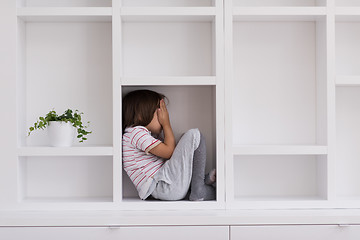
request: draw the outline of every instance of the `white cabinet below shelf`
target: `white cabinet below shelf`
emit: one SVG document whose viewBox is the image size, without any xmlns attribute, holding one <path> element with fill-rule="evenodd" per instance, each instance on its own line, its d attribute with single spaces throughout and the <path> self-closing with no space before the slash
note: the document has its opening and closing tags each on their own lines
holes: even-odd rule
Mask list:
<svg viewBox="0 0 360 240">
<path fill-rule="evenodd" d="M 290 239 L 295 240 L 302 240 L 306 239 L 317 240 L 344 240 L 342 239 L 351 240 L 356 240 L 359 238 L 360 230 L 360 226 L 344 225 L 274 225 L 272 226 L 231 226 L 230 229 L 231 234 L 230 237 L 231 240 L 239 240 L 243 239 L 250 240 L 286 240 Z"/>
<path fill-rule="evenodd" d="M 0 228 L 0 236 L 6 239 L 16 240 L 29 239 L 45 240 L 50 239 L 57 240 L 70 239 L 68 240 L 76 239 L 99 240 L 112 240 L 119 239 L 126 240 L 141 239 L 145 237 L 149 240 L 166 240 L 171 239 L 175 240 L 192 239 L 224 240 L 229 240 L 229 231 L 227 226 L 205 226 L 201 227 L 195 226 L 173 226 L 171 227 L 8 227 Z"/>
</svg>

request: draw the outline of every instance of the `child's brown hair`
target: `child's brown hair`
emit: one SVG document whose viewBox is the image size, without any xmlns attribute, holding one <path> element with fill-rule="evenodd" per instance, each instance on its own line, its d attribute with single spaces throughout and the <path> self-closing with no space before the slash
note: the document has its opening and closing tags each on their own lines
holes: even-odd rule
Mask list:
<svg viewBox="0 0 360 240">
<path fill-rule="evenodd" d="M 138 126 L 147 126 L 152 120 L 155 112 L 158 107 L 159 109 L 160 100 L 165 99 L 165 95 L 149 90 L 137 90 L 128 93 L 123 99 L 122 104 L 122 117 L 123 133 L 125 128 L 129 127 Z"/>
</svg>

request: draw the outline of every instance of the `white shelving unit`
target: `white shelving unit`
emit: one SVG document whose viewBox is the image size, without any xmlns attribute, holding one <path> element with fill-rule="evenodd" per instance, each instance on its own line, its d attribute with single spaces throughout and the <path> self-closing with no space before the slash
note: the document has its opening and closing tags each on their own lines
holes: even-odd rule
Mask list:
<svg viewBox="0 0 360 240">
<path fill-rule="evenodd" d="M 3 179 L 15 179 L 12 189 L 6 191 L 7 209 L 24 210 L 51 210 L 55 209 L 86 210 L 218 209 L 360 208 L 360 191 L 358 174 L 360 153 L 357 146 L 360 141 L 359 114 L 360 97 L 360 2 L 355 0 L 80 0 L 17 0 L 17 7 L 16 124 L 16 146 L 7 152 L 17 160 L 5 163 L 11 173 Z M 130 180 L 122 170 L 121 153 L 121 98 L 128 92 L 136 89 L 151 89 L 165 94 L 171 100 L 168 107 L 176 138 L 189 128 L 199 128 L 206 138 L 208 159 L 207 170 L 217 167 L 217 201 L 201 202 L 180 201 L 176 202 L 140 201 Z M 27 129 L 41 115 L 53 108 L 60 112 L 71 107 L 83 111 L 93 133 L 86 143 L 69 148 L 48 148 L 45 132 L 37 131 L 27 138 Z"/>
<path fill-rule="evenodd" d="M 18 203 L 15 208 L 22 209 L 52 209 L 55 204 L 63 209 L 152 209 L 157 206 L 167 209 L 215 209 L 224 208 L 224 177 L 223 148 L 224 136 L 223 103 L 224 105 L 223 6 L 222 1 L 175 1 L 171 3 L 164 1 L 107 1 L 87 0 L 65 1 L 19 0 L 17 9 L 18 23 L 18 62 L 17 66 L 18 118 Z M 182 201 L 175 203 L 140 200 L 131 182 L 122 170 L 121 157 L 121 100 L 123 95 L 131 90 L 144 88 L 162 92 L 169 98 L 169 111 L 175 135 L 177 139 L 189 128 L 199 128 L 206 138 L 208 159 L 207 170 L 217 167 L 219 180 L 217 200 L 201 203 Z M 86 143 L 69 148 L 52 148 L 46 146 L 46 133 L 41 131 L 37 132 L 26 138 L 28 128 L 40 116 L 53 108 L 61 112 L 67 108 L 74 108 L 85 112 L 85 120 L 91 120 L 90 128 L 93 132 Z"/>
</svg>

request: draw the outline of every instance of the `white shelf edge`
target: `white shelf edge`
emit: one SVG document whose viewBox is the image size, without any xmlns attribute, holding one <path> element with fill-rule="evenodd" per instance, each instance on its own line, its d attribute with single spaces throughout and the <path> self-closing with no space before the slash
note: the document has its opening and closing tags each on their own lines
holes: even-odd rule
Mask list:
<svg viewBox="0 0 360 240">
<path fill-rule="evenodd" d="M 216 12 L 216 7 L 122 7 L 121 10 L 121 15 L 124 16 L 215 16 L 217 11 Z"/>
<path fill-rule="evenodd" d="M 326 155 L 328 151 L 328 146 L 304 145 L 234 145 L 232 150 L 234 156 L 239 155 Z"/>
<path fill-rule="evenodd" d="M 259 199 L 251 201 L 252 200 L 239 199 L 235 198 L 235 200 L 227 203 L 227 209 L 248 209 L 257 210 L 278 209 L 276 210 L 285 209 L 309 209 L 313 208 L 320 209 L 324 209 L 329 208 L 331 203 L 327 200 L 321 199 L 315 199 L 311 198 L 305 199 L 292 199 L 294 200 L 280 199 L 275 201 L 271 200 Z"/>
<path fill-rule="evenodd" d="M 18 156 L 113 156 L 113 147 L 106 146 L 102 146 L 96 147 L 90 146 L 92 147 L 22 147 L 18 148 L 17 153 Z"/>
<path fill-rule="evenodd" d="M 327 12 L 326 7 L 234 7 L 233 10 L 233 16 L 326 16 Z"/>
<path fill-rule="evenodd" d="M 360 74 L 359 76 L 353 75 L 339 75 L 337 76 L 336 77 L 336 86 L 360 86 Z"/>
<path fill-rule="evenodd" d="M 124 198 L 121 204 L 124 209 L 132 210 L 151 210 L 155 209 L 170 210 L 175 209 L 180 210 L 187 210 L 192 209 L 194 210 L 199 209 L 197 210 L 204 209 L 223 209 L 225 208 L 224 204 L 220 203 L 216 201 L 191 201 L 187 200 L 175 201 L 170 201 L 166 202 L 157 200 L 149 200 L 145 201 L 138 199 L 131 198 L 129 199 Z"/>
<path fill-rule="evenodd" d="M 181 85 L 216 85 L 216 77 L 214 76 L 205 77 L 203 76 L 199 76 L 189 77 L 185 76 L 183 77 L 124 77 L 121 79 L 122 85 L 127 86 L 132 86 L 145 85 L 149 86 L 158 85 L 174 85 L 172 86 Z"/>
<path fill-rule="evenodd" d="M 20 17 L 28 17 L 39 16 L 37 17 L 46 16 L 112 16 L 112 8 L 110 7 L 94 7 L 90 8 L 86 7 L 55 7 L 57 8 L 49 7 L 26 7 L 22 8 L 18 8 L 17 11 L 17 16 Z"/>
<path fill-rule="evenodd" d="M 17 8 L 17 17 L 26 22 L 112 22 L 112 7 L 87 8 L 83 8 L 79 7 L 80 8 Z"/>
<path fill-rule="evenodd" d="M 21 203 L 51 203 L 49 204 L 56 203 L 74 203 L 78 204 L 85 203 L 112 203 L 113 201 L 112 197 L 66 197 L 68 198 L 62 197 L 27 197 L 23 199 L 21 199 Z"/>
</svg>

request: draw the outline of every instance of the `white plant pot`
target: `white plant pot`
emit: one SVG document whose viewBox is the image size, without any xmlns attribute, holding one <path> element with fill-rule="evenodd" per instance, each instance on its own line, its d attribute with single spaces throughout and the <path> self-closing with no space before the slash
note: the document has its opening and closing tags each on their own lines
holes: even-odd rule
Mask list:
<svg viewBox="0 0 360 240">
<path fill-rule="evenodd" d="M 73 125 L 69 122 L 57 121 L 51 121 L 47 127 L 48 134 L 49 140 L 50 145 L 56 147 L 71 147 L 74 141 L 76 133 L 76 128 L 72 126 Z"/>
</svg>

